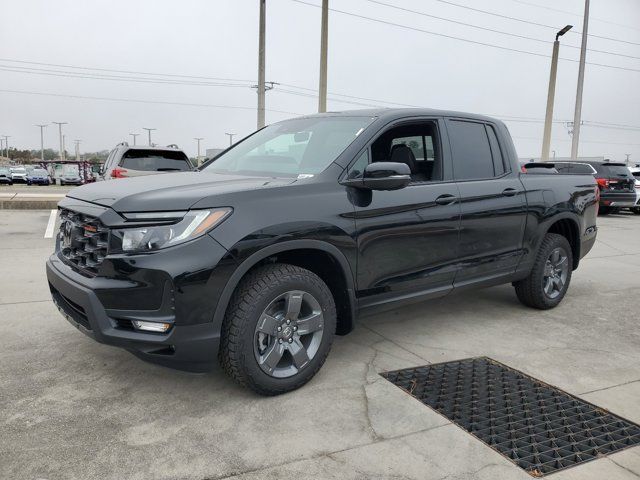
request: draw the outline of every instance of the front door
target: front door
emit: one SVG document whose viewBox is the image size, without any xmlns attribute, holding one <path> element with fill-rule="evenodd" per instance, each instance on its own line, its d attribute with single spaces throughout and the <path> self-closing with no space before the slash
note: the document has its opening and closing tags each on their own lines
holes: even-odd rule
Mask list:
<svg viewBox="0 0 640 480">
<path fill-rule="evenodd" d="M 369 162 L 387 161 L 408 163 L 412 173 L 412 183 L 403 189 L 391 191 L 367 191 L 350 189 L 350 197 L 354 203 L 358 250 L 357 280 L 361 306 L 369 306 L 400 298 L 409 298 L 431 293 L 435 296 L 446 293 L 451 290 L 457 266 L 457 253 L 460 217 L 457 186 L 451 177 L 451 167 L 443 160 L 449 156 L 444 155 L 438 132 L 439 123 L 436 119 L 391 127 L 375 139 L 350 168 L 348 174 L 351 178 L 358 177 Z"/>
</svg>

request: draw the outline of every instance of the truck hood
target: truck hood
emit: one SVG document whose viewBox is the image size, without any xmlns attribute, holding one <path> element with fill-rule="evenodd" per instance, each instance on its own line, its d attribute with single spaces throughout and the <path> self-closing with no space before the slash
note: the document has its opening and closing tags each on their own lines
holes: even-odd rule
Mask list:
<svg viewBox="0 0 640 480">
<path fill-rule="evenodd" d="M 224 194 L 285 185 L 294 182 L 294 178 L 277 178 L 228 175 L 195 171 L 193 172 L 181 172 L 104 181 L 93 183 L 76 188 L 67 193 L 68 197 L 108 207 L 118 212 L 171 211 L 186 210 L 198 202 L 204 208 L 226 205 L 216 204 L 217 198 Z"/>
</svg>

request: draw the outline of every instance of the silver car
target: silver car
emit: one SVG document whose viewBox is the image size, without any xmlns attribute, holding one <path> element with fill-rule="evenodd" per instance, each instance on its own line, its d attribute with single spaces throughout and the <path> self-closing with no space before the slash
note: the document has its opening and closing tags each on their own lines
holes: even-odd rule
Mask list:
<svg viewBox="0 0 640 480">
<path fill-rule="evenodd" d="M 124 142 L 111 151 L 101 171 L 102 180 L 116 179 L 171 172 L 193 170 L 193 166 L 186 154 L 175 145 L 165 147 L 151 146 L 131 146 Z"/>
</svg>

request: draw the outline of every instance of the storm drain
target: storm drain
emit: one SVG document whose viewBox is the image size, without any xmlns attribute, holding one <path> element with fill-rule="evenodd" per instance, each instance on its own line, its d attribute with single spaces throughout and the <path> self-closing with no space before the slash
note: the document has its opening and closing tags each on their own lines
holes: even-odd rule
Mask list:
<svg viewBox="0 0 640 480">
<path fill-rule="evenodd" d="M 505 456 L 533 476 L 538 477 L 597 458 L 640 443 L 640 427 L 603 409 L 579 399 L 489 358 L 481 357 L 399 370 L 380 374 L 385 378 L 444 416 Z"/>
</svg>

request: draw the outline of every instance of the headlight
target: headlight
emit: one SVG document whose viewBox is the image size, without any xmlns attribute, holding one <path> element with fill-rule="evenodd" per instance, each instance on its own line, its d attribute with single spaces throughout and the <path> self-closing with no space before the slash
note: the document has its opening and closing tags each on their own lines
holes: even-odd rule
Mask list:
<svg viewBox="0 0 640 480">
<path fill-rule="evenodd" d="M 114 232 L 121 240 L 121 248 L 123 252 L 141 252 L 152 251 L 176 245 L 193 239 L 203 235 L 220 223 L 231 214 L 232 208 L 226 207 L 209 210 L 195 210 L 186 212 L 176 212 L 125 214 L 127 220 L 142 221 L 152 221 L 169 222 L 177 220 L 176 223 L 161 225 L 148 225 L 140 227 L 118 229 Z"/>
</svg>

